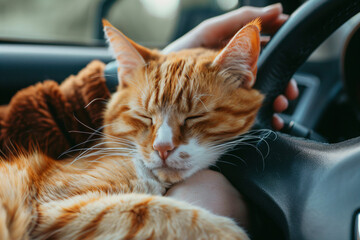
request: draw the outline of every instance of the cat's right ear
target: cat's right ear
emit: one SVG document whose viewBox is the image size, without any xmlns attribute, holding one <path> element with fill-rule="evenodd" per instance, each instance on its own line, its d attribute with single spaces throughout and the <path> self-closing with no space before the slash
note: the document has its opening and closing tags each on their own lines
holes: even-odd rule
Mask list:
<svg viewBox="0 0 360 240">
<path fill-rule="evenodd" d="M 122 33 L 108 22 L 107 20 L 103 19 L 103 23 L 105 35 L 109 43 L 110 48 L 112 51 L 118 64 L 118 78 L 119 82 L 122 86 L 126 86 L 128 80 L 129 82 L 129 77 L 134 70 L 145 65 L 146 65 L 146 60 L 151 56 L 151 51 L 143 46 L 137 44 L 128 38 Z"/>
<path fill-rule="evenodd" d="M 222 49 L 213 62 L 213 66 L 214 65 L 218 66 L 224 73 L 229 72 L 240 78 L 236 81 L 239 86 L 246 88 L 250 88 L 254 85 L 257 71 L 257 62 L 260 52 L 260 37 L 261 23 L 260 19 L 255 19 L 239 30 L 226 46 Z"/>
</svg>

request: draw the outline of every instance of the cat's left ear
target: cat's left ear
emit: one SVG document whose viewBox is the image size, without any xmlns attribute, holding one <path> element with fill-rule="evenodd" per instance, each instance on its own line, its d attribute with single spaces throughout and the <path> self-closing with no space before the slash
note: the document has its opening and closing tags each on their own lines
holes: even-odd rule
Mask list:
<svg viewBox="0 0 360 240">
<path fill-rule="evenodd" d="M 254 85 L 257 71 L 257 62 L 260 52 L 260 34 L 261 26 L 260 19 L 257 18 L 239 30 L 226 46 L 220 52 L 213 61 L 213 65 L 217 65 L 221 71 L 228 72 L 235 74 L 239 76 L 240 86 L 246 88 L 250 88 Z"/>
<path fill-rule="evenodd" d="M 132 73 L 132 71 L 142 66 L 145 66 L 147 61 L 151 56 L 151 50 L 144 47 L 134 42 L 109 23 L 107 20 L 103 19 L 104 32 L 111 48 L 114 54 L 119 67 L 118 70 L 118 75 L 119 83 L 126 86 L 126 77 Z"/>
</svg>

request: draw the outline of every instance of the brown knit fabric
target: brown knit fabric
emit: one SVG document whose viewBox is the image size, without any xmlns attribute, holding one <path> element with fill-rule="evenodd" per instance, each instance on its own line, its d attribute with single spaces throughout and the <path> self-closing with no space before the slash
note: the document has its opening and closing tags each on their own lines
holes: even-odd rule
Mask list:
<svg viewBox="0 0 360 240">
<path fill-rule="evenodd" d="M 33 146 L 37 146 L 45 153 L 54 158 L 58 158 L 60 154 L 77 144 L 81 143 L 87 140 L 90 135 L 81 132 L 93 132 L 93 129 L 98 129 L 101 125 L 103 120 L 102 113 L 105 107 L 105 103 L 110 97 L 103 75 L 105 64 L 98 61 L 93 61 L 75 76 L 70 76 L 60 85 L 54 81 L 48 80 L 26 88 L 18 92 L 7 106 L 0 106 L 0 150 L 5 154 L 16 150 L 16 148 L 22 147 L 28 149 Z"/>
</svg>

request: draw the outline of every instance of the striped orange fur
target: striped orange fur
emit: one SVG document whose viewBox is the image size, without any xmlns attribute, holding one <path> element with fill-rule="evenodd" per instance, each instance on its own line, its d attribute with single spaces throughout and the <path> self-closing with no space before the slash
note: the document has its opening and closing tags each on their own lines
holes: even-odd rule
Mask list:
<svg viewBox="0 0 360 240">
<path fill-rule="evenodd" d="M 129 40 L 109 23 L 104 20 L 104 28 L 119 66 L 119 87 L 107 105 L 103 133 L 95 132 L 102 135 L 102 140 L 76 157 L 57 161 L 37 152 L 19 154 L 0 161 L 0 239 L 196 239 L 248 239 L 244 231 L 230 219 L 215 215 L 203 209 L 162 196 L 166 188 L 215 163 L 216 159 L 227 150 L 227 142 L 246 132 L 252 125 L 264 97 L 251 87 L 255 79 L 257 58 L 259 54 L 259 21 L 250 23 L 237 33 L 225 48 L 219 51 L 202 49 L 192 49 L 166 55 L 158 51 L 145 48 Z"/>
</svg>

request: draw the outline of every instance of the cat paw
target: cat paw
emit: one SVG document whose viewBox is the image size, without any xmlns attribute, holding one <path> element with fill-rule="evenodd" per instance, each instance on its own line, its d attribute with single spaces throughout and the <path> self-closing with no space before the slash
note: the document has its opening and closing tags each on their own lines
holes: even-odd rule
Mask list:
<svg viewBox="0 0 360 240">
<path fill-rule="evenodd" d="M 165 194 L 166 190 L 165 186 L 164 186 L 160 183 L 154 180 L 150 179 L 146 180 L 137 180 L 137 182 L 135 186 L 134 192 L 141 193 L 149 194 L 154 195 L 159 195 L 161 196 Z"/>
</svg>

